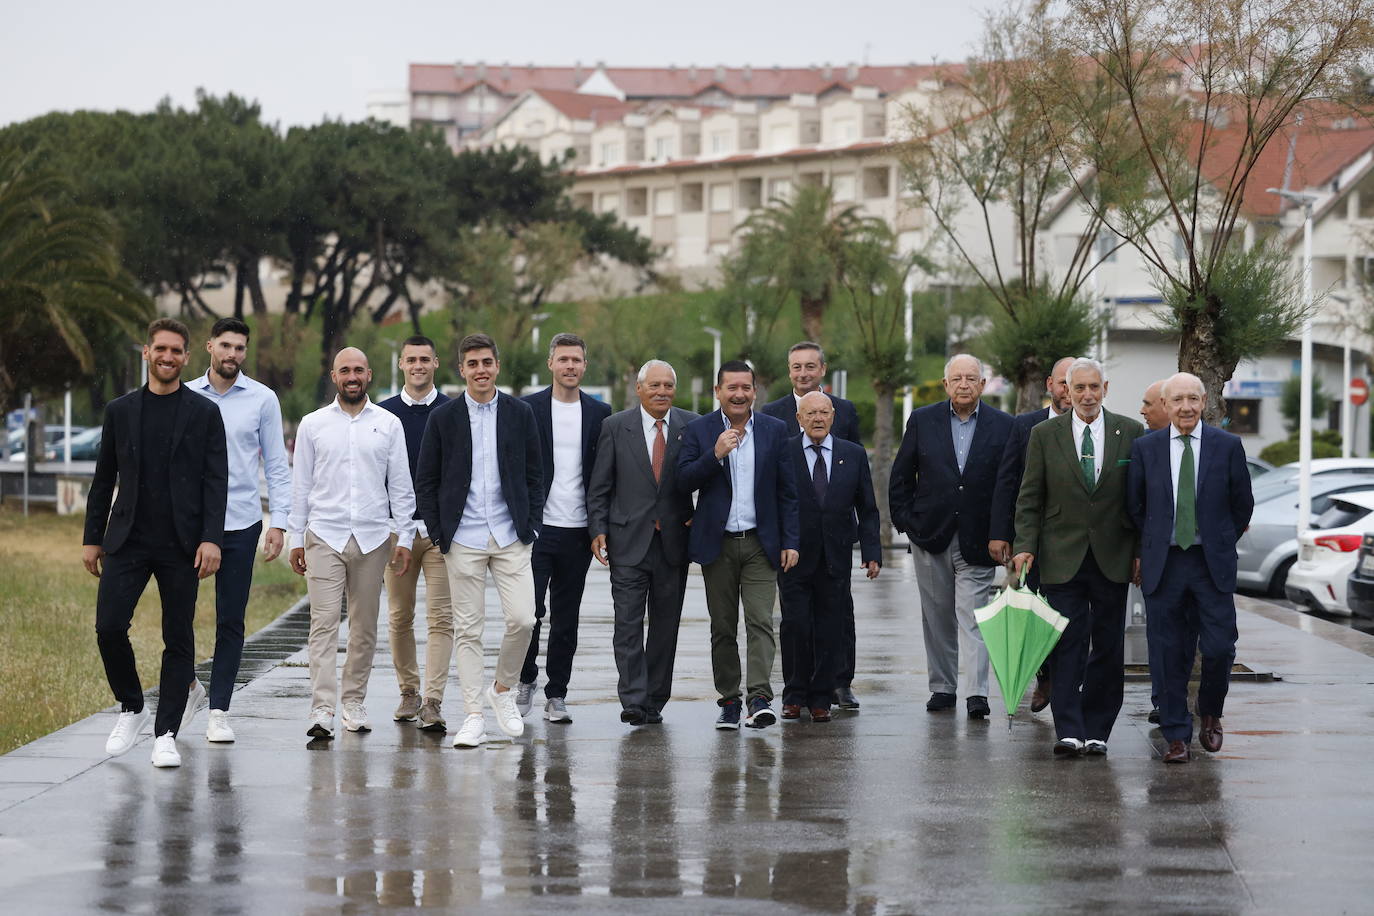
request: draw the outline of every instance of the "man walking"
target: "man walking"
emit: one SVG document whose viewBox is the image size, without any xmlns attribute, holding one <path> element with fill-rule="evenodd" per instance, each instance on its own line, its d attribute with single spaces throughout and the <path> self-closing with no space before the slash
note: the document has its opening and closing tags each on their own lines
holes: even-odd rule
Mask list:
<svg viewBox="0 0 1374 916">
<path fill-rule="evenodd" d="M 544 496 L 538 429 L 530 405 L 496 390 L 500 366 L 497 345 L 487 334 L 468 334 L 461 342 L 459 370 L 467 386 L 463 396 L 439 407 L 431 417 L 420 450 L 416 480 L 419 515 L 445 559 L 454 607 L 458 674 L 466 716 L 453 741 L 454 748 L 475 748 L 486 741 L 483 699 L 492 707 L 499 728 L 509 737 L 519 737 L 525 729 L 513 695 L 535 620 L 531 546 L 540 532 Z M 483 691 L 484 667 L 482 636 L 485 622 L 485 581 L 490 570 L 500 597 L 505 626 L 492 683 Z"/>
<path fill-rule="evenodd" d="M 988 553 L 993 492 L 1001 458 L 1013 425 L 1011 416 L 980 401 L 987 376 L 978 358 L 962 353 L 948 360 L 943 377 L 947 400 L 912 411 L 893 467 L 888 488 L 893 525 L 909 536 L 917 576 L 931 695 L 925 707 L 930 713 L 955 708 L 961 665 L 965 674 L 967 716 L 980 719 L 988 715 L 989 656 L 973 614 L 988 602 L 997 563 Z"/>
<path fill-rule="evenodd" d="M 194 616 L 199 580 L 214 574 L 220 565 L 228 481 L 225 433 L 220 411 L 206 400 L 186 391 L 179 381 L 189 355 L 189 330 L 176 319 L 158 318 L 149 324 L 142 356 L 149 366 L 147 386 L 112 401 L 106 408 L 101 445 L 88 497 L 83 542 L 83 565 L 100 580 L 96 610 L 96 638 L 109 684 L 122 709 L 106 744 L 106 753 L 120 756 L 132 747 L 149 718 L 128 633 L 135 608 L 150 578 L 156 578 L 161 599 L 163 650 L 152 764 L 161 768 L 181 765 L 175 738 L 183 728 L 189 686 L 194 678 Z"/>
<path fill-rule="evenodd" d="M 1169 426 L 1169 418 L 1162 393 L 1165 380 L 1159 380 L 1149 385 L 1142 396 L 1140 415 L 1146 430 L 1152 432 Z M 1151 711 L 1146 718 L 1150 724 L 1160 724 L 1159 703 L 1162 663 L 1154 654 L 1155 643 L 1149 643 L 1149 665 L 1151 681 Z M 1190 648 L 1189 671 L 1192 666 L 1192 652 L 1197 643 L 1197 631 L 1194 625 L 1191 629 L 1191 638 L 1184 638 Z M 1128 591 L 1128 606 L 1135 606 L 1135 596 Z M 1150 629 L 1147 610 L 1147 643 Z M 1131 592 L 1138 588 L 1138 584 L 1132 584 Z M 1185 625 L 1190 625 L 1192 621 L 1185 621 Z"/>
<path fill-rule="evenodd" d="M 291 471 L 286 452 L 279 401 L 274 392 L 242 372 L 250 336 L 248 324 L 231 316 L 214 322 L 206 348 L 211 357 L 208 373 L 187 383 L 187 387 L 217 404 L 225 427 L 229 468 L 227 505 L 220 567 L 215 577 L 216 633 L 209 694 L 209 709 L 206 737 L 212 743 L 232 743 L 235 739 L 228 712 L 243 650 L 245 612 L 250 592 L 255 554 L 263 526 L 259 478 L 260 466 L 268 486 L 269 524 L 263 547 L 264 560 L 270 562 L 281 554 L 291 497 Z M 193 679 L 188 705 L 192 711 L 203 691 L 199 682 Z"/>
<path fill-rule="evenodd" d="M 801 398 L 797 417 L 803 434 L 789 441 L 798 491 L 800 546 L 798 565 L 778 575 L 782 611 L 781 634 L 784 682 L 782 719 L 797 720 L 805 706 L 813 722 L 830 722 L 836 674 L 844 656 L 843 625 L 846 610 L 852 606 L 850 576 L 853 544 L 860 543 L 861 561 L 870 580 L 878 576 L 881 564 L 880 523 L 867 456 L 862 447 L 831 435 L 834 407 L 822 392 L 810 392 Z"/>
<path fill-rule="evenodd" d="M 1237 630 L 1234 600 L 1237 561 L 1236 544 L 1249 523 L 1255 502 L 1240 437 L 1201 423 L 1207 397 L 1201 380 L 1190 373 L 1177 373 L 1166 381 L 1161 390 L 1171 424 L 1134 442 L 1128 476 L 1130 513 L 1142 535 L 1139 566 L 1141 586 L 1145 596 L 1152 675 L 1158 663 L 1162 669 L 1157 684 L 1161 731 L 1169 746 L 1162 760 L 1173 765 L 1189 762 L 1192 724 L 1186 701 L 1195 648 L 1200 646 L 1203 661 L 1197 700 L 1202 748 L 1215 754 L 1224 742 L 1221 720 L 1235 653 Z"/>
<path fill-rule="evenodd" d="M 1049 659 L 1053 688 L 1051 706 L 1057 737 L 1053 750 L 1056 756 L 1103 755 L 1122 701 L 1124 616 L 1128 581 L 1132 576 L 1138 538 L 1126 504 L 1126 476 L 1132 442 L 1142 434 L 1140 423 L 1102 409 L 1108 386 L 1100 362 L 1080 357 L 1071 364 L 1067 374 L 1073 410 L 1036 426 L 1031 432 L 1026 467 L 1017 503 L 1014 573 L 1038 564 L 1044 597 L 1069 621 Z"/>
<path fill-rule="evenodd" d="M 312 609 L 308 643 L 312 697 L 308 734 L 312 739 L 333 739 L 336 701 L 342 701 L 342 724 L 349 732 L 368 732 L 370 725 L 364 704 L 374 656 L 381 589 L 387 560 L 402 575 L 409 568 L 415 503 L 408 467 L 404 430 L 396 416 L 371 402 L 366 392 L 373 376 L 363 351 L 349 347 L 337 353 L 330 373 L 338 394 L 333 402 L 303 417 L 296 435 L 292 510 L 288 520 L 291 568 L 306 579 Z M 337 673 L 338 634 L 345 597 L 349 623 L 341 689 Z"/>
<path fill-rule="evenodd" d="M 540 621 L 547 609 L 550 623 L 545 666 L 546 675 L 544 717 L 548 722 L 572 722 L 565 701 L 577 646 L 580 606 L 590 562 L 587 503 L 587 493 L 602 421 L 611 414 L 611 407 L 581 391 L 580 384 L 587 368 L 585 340 L 573 334 L 560 332 L 551 339 L 548 362 L 554 380 L 550 387 L 522 399 L 532 407 L 539 431 L 544 497 L 543 523 L 531 554 L 537 613 L 517 690 L 516 705 L 522 717 L 530 711 L 538 672 Z"/>
<path fill-rule="evenodd" d="M 715 392 L 721 409 L 691 422 L 685 429 L 679 457 L 679 487 L 685 492 L 699 491 L 689 538 L 689 559 L 702 565 L 710 621 L 712 665 L 721 711 L 715 726 L 723 730 L 738 730 L 741 717 L 741 678 L 737 636 L 741 602 L 746 629 L 748 713 L 745 724 L 760 729 L 776 722 L 770 678 L 777 648 L 772 619 L 777 571 L 791 569 L 798 561 L 799 533 L 795 483 L 784 423 L 753 411 L 756 377 L 747 363 L 732 359 L 720 365 Z"/>
<path fill-rule="evenodd" d="M 1149 385 L 1143 394 L 1140 415 L 1146 431 L 1154 431 L 1165 428 L 1170 424 L 1169 416 L 1163 396 L 1163 386 L 1167 380 L 1159 380 Z"/>
<path fill-rule="evenodd" d="M 673 406 L 677 378 L 671 364 L 651 359 L 640 368 L 636 381 L 639 406 L 612 415 L 602 423 L 587 498 L 587 511 L 592 553 L 601 564 L 609 565 L 614 614 L 613 648 L 619 676 L 618 692 L 622 707 L 621 720 L 634 726 L 662 723 L 662 709 L 669 700 L 688 565 L 688 527 L 693 515 L 692 497 L 677 486 L 679 449 L 685 428 L 698 415 Z"/>
<path fill-rule="evenodd" d="M 433 541 L 421 530 L 416 530 L 410 545 L 411 561 L 403 573 L 388 567 L 383 576 L 387 594 L 390 646 L 402 698 L 392 718 L 399 722 L 418 721 L 419 729 L 444 732 L 446 725 L 441 709 L 453 651 L 453 610 L 444 558 Z M 410 476 L 414 484 L 420 447 L 428 419 L 437 407 L 451 400 L 433 385 L 438 366 L 437 347 L 430 338 L 418 334 L 403 341 L 397 363 L 406 380 L 401 392 L 377 405 L 398 417 L 404 432 Z M 421 571 L 425 580 L 427 636 L 422 700 L 414 625 L 416 593 Z"/>
</svg>

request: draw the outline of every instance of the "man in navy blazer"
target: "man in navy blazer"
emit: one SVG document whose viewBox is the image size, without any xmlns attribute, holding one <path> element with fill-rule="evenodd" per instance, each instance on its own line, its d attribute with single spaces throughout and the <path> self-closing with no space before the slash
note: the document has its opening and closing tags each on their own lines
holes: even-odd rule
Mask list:
<svg viewBox="0 0 1374 916">
<path fill-rule="evenodd" d="M 536 600 L 536 618 L 515 699 L 522 716 L 530 711 L 537 675 L 541 622 L 548 608 L 550 623 L 546 660 L 545 719 L 551 722 L 572 722 L 565 703 L 577 642 L 581 600 L 591 559 L 587 506 L 587 495 L 602 421 L 611 414 L 610 405 L 591 397 L 579 388 L 587 366 L 585 341 L 577 335 L 562 332 L 551 339 L 548 364 L 553 376 L 553 385 L 522 399 L 532 407 L 539 432 L 544 496 L 543 526 L 531 554 Z"/>
<path fill-rule="evenodd" d="M 799 528 L 796 492 L 785 426 L 780 420 L 754 413 L 755 375 L 747 363 L 734 359 L 720 365 L 715 391 L 721 409 L 693 421 L 685 428 L 678 458 L 678 486 L 685 492 L 699 491 L 689 538 L 689 558 L 702 566 L 710 621 L 712 665 L 721 711 L 715 727 L 725 730 L 738 730 L 741 717 L 741 678 L 737 637 L 741 602 L 746 629 L 748 710 L 747 725 L 761 729 L 777 721 L 770 704 L 773 696 L 769 680 L 777 649 L 771 618 L 776 591 L 775 572 L 789 570 L 798 560 Z"/>
<path fill-rule="evenodd" d="M 784 683 L 782 719 L 798 719 L 805 706 L 813 722 L 830 722 L 836 674 L 844 656 L 843 619 L 852 605 L 850 576 L 853 543 L 860 542 L 862 562 L 870 579 L 877 577 L 881 565 L 880 522 L 866 453 L 861 446 L 834 437 L 831 431 L 835 411 L 822 392 L 810 392 L 799 401 L 798 420 L 804 432 L 788 441 L 797 482 L 801 540 L 798 565 L 778 576 L 782 615 L 781 634 Z"/>
<path fill-rule="evenodd" d="M 1187 690 L 1192 668 L 1191 623 L 1195 623 L 1203 662 L 1197 700 L 1200 745 L 1211 753 L 1221 749 L 1223 734 L 1221 719 L 1235 653 L 1237 633 L 1234 599 L 1237 563 L 1236 544 L 1250 522 L 1254 496 L 1240 438 L 1200 422 L 1207 398 L 1200 378 L 1180 372 L 1164 382 L 1163 395 L 1171 426 L 1140 438 L 1133 444 L 1128 479 L 1128 508 L 1141 534 L 1139 573 L 1146 604 L 1151 666 L 1162 665 L 1158 696 L 1161 730 L 1169 745 L 1162 759 L 1166 763 L 1188 762 L 1193 723 L 1187 708 Z"/>
<path fill-rule="evenodd" d="M 993 493 L 1001 457 L 1012 428 L 1012 416 L 980 401 L 987 376 L 979 359 L 962 353 L 946 362 L 944 384 L 949 399 L 912 411 L 892 469 L 889 486 L 891 518 L 895 527 L 909 536 L 918 580 L 931 695 L 926 707 L 931 713 L 955 707 L 961 658 L 967 690 L 966 708 L 970 718 L 984 718 L 991 712 L 988 702 L 989 658 L 973 613 L 988 602 L 998 561 L 987 553 Z"/>
</svg>

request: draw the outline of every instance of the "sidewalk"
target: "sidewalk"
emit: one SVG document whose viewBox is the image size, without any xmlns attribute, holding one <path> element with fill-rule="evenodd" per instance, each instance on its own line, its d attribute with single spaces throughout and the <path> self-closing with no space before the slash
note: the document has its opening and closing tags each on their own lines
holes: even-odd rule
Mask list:
<svg viewBox="0 0 1374 916">
<path fill-rule="evenodd" d="M 375 730 L 307 750 L 308 677 L 303 651 L 242 687 L 233 704 L 236 746 L 206 745 L 204 711 L 180 743 L 184 766 L 164 772 L 149 765 L 150 739 L 116 760 L 101 753 L 114 714 L 101 713 L 0 758 L 0 901 L 12 913 L 132 912 L 311 913 L 430 906 L 489 912 L 750 913 L 789 910 L 878 913 L 1100 911 L 1369 912 L 1374 892 L 1374 689 L 1374 638 L 1253 599 L 1241 599 L 1239 660 L 1280 680 L 1232 685 L 1224 753 L 1170 768 L 1158 762 L 1159 736 L 1147 723 L 1149 683 L 1129 682 L 1108 759 L 1052 760 L 1050 717 L 1022 709 L 1010 734 L 998 698 L 988 721 L 923 711 L 927 693 L 914 579 L 907 556 L 892 553 L 879 581 L 853 583 L 859 614 L 861 713 L 839 713 L 830 725 L 794 721 L 761 731 L 715 732 L 704 596 L 698 571 L 691 574 L 676 671 L 676 695 L 661 726 L 632 729 L 618 721 L 607 574 L 592 566 L 570 701 L 572 725 L 550 725 L 531 712 L 524 737 L 469 752 L 389 718 L 399 696 L 383 627 L 368 703 Z M 451 679 L 444 709 L 454 726 L 462 711 Z M 494 618 L 486 629 L 492 650 L 501 627 Z"/>
</svg>

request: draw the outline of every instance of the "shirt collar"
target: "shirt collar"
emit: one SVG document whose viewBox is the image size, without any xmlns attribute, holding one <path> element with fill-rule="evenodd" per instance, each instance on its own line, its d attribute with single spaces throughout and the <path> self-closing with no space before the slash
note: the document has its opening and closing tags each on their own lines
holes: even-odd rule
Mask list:
<svg viewBox="0 0 1374 916">
<path fill-rule="evenodd" d="M 1105 415 L 1105 411 L 1100 410 L 1096 418 L 1090 423 L 1083 421 L 1076 412 L 1071 410 L 1070 412 L 1075 430 L 1080 430 L 1085 426 L 1096 432 L 1103 428 L 1103 424 Z"/>
<path fill-rule="evenodd" d="M 751 432 L 754 420 L 754 412 L 751 410 L 749 417 L 745 424 L 745 429 Z M 725 415 L 723 409 L 721 411 L 724 427 L 729 429 L 731 426 L 731 420 Z"/>
<path fill-rule="evenodd" d="M 365 393 L 363 403 L 363 407 L 356 417 L 360 417 L 370 409 L 373 405 L 369 398 Z M 331 402 L 330 407 L 340 413 L 349 416 L 342 408 L 338 395 L 336 395 L 335 399 Z"/>
<path fill-rule="evenodd" d="M 204 375 L 193 380 L 189 383 L 201 389 L 208 389 L 218 394 L 210 379 L 210 372 L 213 370 L 208 370 Z M 241 370 L 236 376 L 233 382 L 230 386 L 229 390 L 247 388 L 245 381 L 247 377 Z"/>
<path fill-rule="evenodd" d="M 981 407 L 981 399 L 975 403 L 973 411 L 970 415 L 969 420 L 976 420 L 978 417 L 979 411 Z M 950 415 L 961 422 L 969 422 L 958 417 L 951 400 L 949 403 L 949 407 Z"/>
<path fill-rule="evenodd" d="M 833 435 L 828 433 L 824 440 L 819 444 L 823 451 L 833 451 Z M 809 449 L 816 445 L 810 438 L 803 433 L 803 449 Z"/>
<path fill-rule="evenodd" d="M 1200 441 L 1203 423 L 1200 419 L 1188 437 Z M 1174 425 L 1170 423 L 1170 436 L 1171 440 L 1176 440 L 1184 438 L 1184 434 Z"/>
<path fill-rule="evenodd" d="M 475 401 L 471 396 L 470 393 L 465 390 L 463 394 L 470 412 L 474 411 L 495 409 L 499 397 L 499 393 L 490 400 L 484 403 Z"/>
<path fill-rule="evenodd" d="M 409 406 L 427 406 L 433 403 L 438 395 L 438 390 L 437 386 L 431 386 L 430 390 L 424 398 L 417 400 L 410 396 L 404 386 L 399 393 L 403 403 Z"/>
<path fill-rule="evenodd" d="M 641 416 L 641 421 L 645 428 L 649 430 L 653 429 L 655 423 L 658 422 L 658 418 L 654 418 L 641 404 L 639 408 Z M 671 412 L 671 411 L 662 418 L 665 424 L 665 431 Z"/>
</svg>

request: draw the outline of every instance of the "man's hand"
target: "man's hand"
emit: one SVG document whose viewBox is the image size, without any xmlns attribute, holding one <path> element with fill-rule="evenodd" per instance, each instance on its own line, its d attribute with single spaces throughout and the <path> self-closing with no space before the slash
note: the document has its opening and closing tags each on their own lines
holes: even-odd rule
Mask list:
<svg viewBox="0 0 1374 916">
<path fill-rule="evenodd" d="M 103 559 L 106 553 L 100 545 L 84 545 L 82 558 L 83 564 L 88 572 L 97 578 L 101 576 Z"/>
<path fill-rule="evenodd" d="M 880 572 L 880 564 L 876 561 L 869 561 L 863 564 L 863 565 L 866 570 L 866 575 L 869 580 L 874 579 L 878 577 Z"/>
<path fill-rule="evenodd" d="M 591 550 L 595 558 L 604 566 L 608 566 L 608 556 L 605 535 L 598 535 L 591 541 Z"/>
<path fill-rule="evenodd" d="M 199 570 L 198 579 L 204 579 L 215 574 L 219 569 L 221 561 L 221 550 L 219 546 L 209 542 L 203 542 L 198 546 L 193 566 Z"/>
<path fill-rule="evenodd" d="M 1023 572 L 1029 572 L 1034 562 L 1035 558 L 1033 554 L 1026 552 L 1014 555 L 1011 559 L 1012 573 L 1019 579 Z"/>
<path fill-rule="evenodd" d="M 274 560 L 281 554 L 284 544 L 284 530 L 280 528 L 269 528 L 265 538 L 263 553 L 264 560 L 270 562 Z"/>
<path fill-rule="evenodd" d="M 410 550 L 404 546 L 397 545 L 393 550 L 390 562 L 394 574 L 398 576 L 404 575 L 407 571 L 409 567 L 411 558 Z"/>
<path fill-rule="evenodd" d="M 1011 545 L 1006 540 L 989 540 L 987 549 L 990 555 L 995 561 L 1005 566 L 1008 564 L 1011 557 Z"/>
<path fill-rule="evenodd" d="M 719 460 L 724 458 L 743 442 L 743 433 L 733 428 L 728 428 L 722 432 L 714 446 L 714 455 Z"/>
<path fill-rule="evenodd" d="M 302 576 L 306 575 L 306 564 L 304 547 L 292 548 L 289 554 L 289 565 L 293 571 Z"/>
<path fill-rule="evenodd" d="M 781 553 L 781 570 L 785 572 L 794 567 L 797 563 L 799 558 L 799 554 L 797 550 L 785 549 Z"/>
<path fill-rule="evenodd" d="M 1141 574 L 1141 561 L 1139 557 L 1133 559 L 1131 578 L 1132 585 L 1140 586 L 1142 581 Z"/>
</svg>

